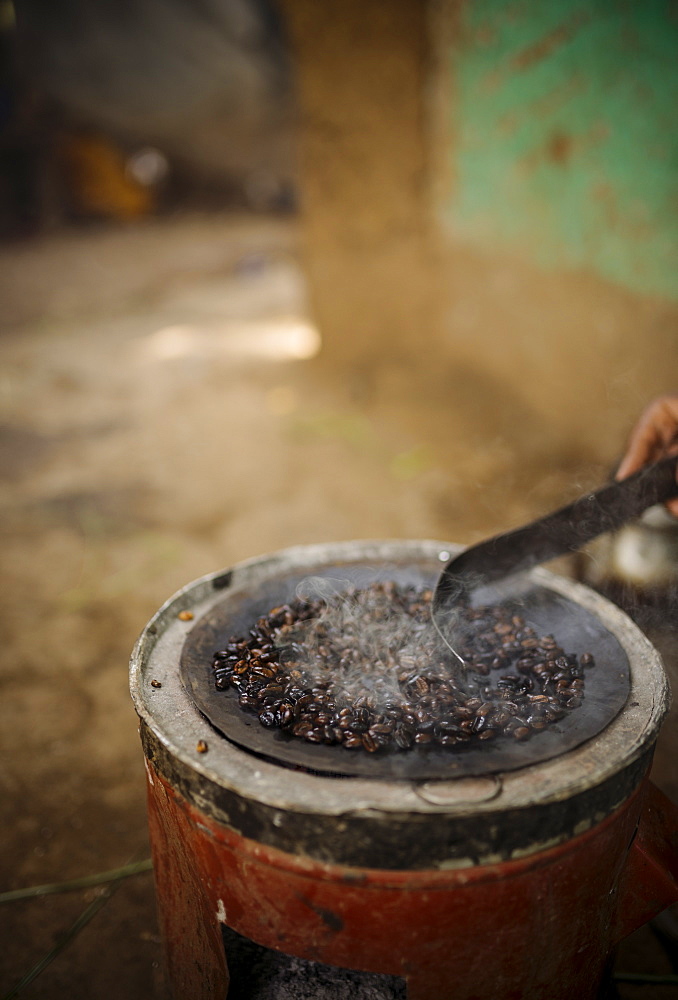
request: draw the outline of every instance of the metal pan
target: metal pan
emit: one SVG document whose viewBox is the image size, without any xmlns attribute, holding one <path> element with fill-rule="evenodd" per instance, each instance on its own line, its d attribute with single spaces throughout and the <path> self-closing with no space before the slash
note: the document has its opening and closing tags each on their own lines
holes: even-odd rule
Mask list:
<svg viewBox="0 0 678 1000">
<path fill-rule="evenodd" d="M 310 568 L 307 574 L 280 572 L 252 591 L 231 591 L 191 628 L 183 646 L 180 667 L 183 684 L 204 716 L 223 737 L 253 753 L 284 766 L 332 776 L 416 780 L 490 774 L 521 768 L 565 753 L 597 734 L 620 712 L 629 692 L 629 662 L 620 644 L 594 614 L 553 590 L 528 579 L 514 590 L 510 603 L 541 634 L 553 634 L 565 651 L 578 654 L 589 651 L 595 655 L 596 667 L 587 672 L 585 697 L 582 706 L 522 744 L 505 739 L 461 749 L 417 747 L 407 751 L 381 750 L 373 754 L 337 746 L 315 745 L 260 725 L 256 716 L 242 711 L 234 693 L 215 690 L 211 666 L 213 654 L 233 635 L 246 635 L 256 619 L 278 605 L 291 601 L 307 576 L 331 577 L 334 587 L 364 586 L 377 580 L 394 580 L 397 584 L 434 587 L 439 572 L 431 560 L 376 566 L 361 562 L 334 563 Z M 485 604 L 501 597 L 490 588 L 484 592 Z"/>
</svg>

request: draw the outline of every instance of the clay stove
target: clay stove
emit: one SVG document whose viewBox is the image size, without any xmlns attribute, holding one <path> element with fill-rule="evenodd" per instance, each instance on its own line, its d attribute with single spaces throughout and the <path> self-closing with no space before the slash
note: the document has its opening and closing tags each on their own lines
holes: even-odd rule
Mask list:
<svg viewBox="0 0 678 1000">
<path fill-rule="evenodd" d="M 667 707 L 666 683 L 658 655 L 636 626 L 618 609 L 585 587 L 539 570 L 532 573 L 518 594 L 528 616 L 543 630 L 580 635 L 579 649 L 592 648 L 598 665 L 587 687 L 586 710 L 525 745 L 483 746 L 471 753 L 421 749 L 372 757 L 338 748 L 283 744 L 254 717 L 231 711 L 211 690 L 210 657 L 219 644 L 274 606 L 290 599 L 301 579 L 319 574 L 359 584 L 378 578 L 431 586 L 452 548 L 442 542 L 341 543 L 290 549 L 200 579 L 175 595 L 147 625 L 132 655 L 131 680 L 148 773 L 149 814 L 159 912 L 172 988 L 176 997 L 226 997 L 229 978 L 221 925 L 267 948 L 343 968 L 401 977 L 411 1000 L 597 997 L 615 943 L 678 898 L 677 812 L 646 779 L 659 727 Z"/>
</svg>

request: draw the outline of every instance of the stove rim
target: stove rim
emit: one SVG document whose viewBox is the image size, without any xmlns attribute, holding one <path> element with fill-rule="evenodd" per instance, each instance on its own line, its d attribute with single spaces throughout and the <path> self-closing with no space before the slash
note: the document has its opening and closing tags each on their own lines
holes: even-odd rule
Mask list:
<svg viewBox="0 0 678 1000">
<path fill-rule="evenodd" d="M 432 814 L 492 812 L 562 801 L 607 781 L 642 756 L 655 738 L 668 707 L 667 682 L 659 654 L 637 626 L 616 606 L 586 586 L 539 568 L 528 575 L 538 584 L 569 598 L 596 615 L 624 648 L 631 666 L 631 689 L 627 705 L 600 734 L 578 748 L 553 759 L 500 775 L 501 789 L 485 798 L 467 795 L 469 778 L 441 779 L 434 784 L 449 793 L 437 802 L 419 792 L 432 782 L 357 778 L 346 779 L 296 772 L 254 756 L 220 736 L 203 717 L 179 681 L 179 656 L 187 631 L 220 599 L 226 587 L 249 586 L 284 567 L 301 570 L 331 561 L 390 562 L 399 559 L 430 560 L 441 566 L 442 554 L 460 551 L 462 547 L 453 543 L 430 540 L 361 540 L 289 547 L 267 555 L 254 557 L 192 581 L 172 596 L 149 621 L 135 645 L 130 664 L 130 688 L 137 713 L 165 751 L 207 783 L 282 810 L 311 814 L 340 816 L 370 812 Z M 174 656 L 175 671 L 166 665 L 167 677 L 157 659 Z M 177 618 L 180 611 L 190 611 L 196 618 L 187 622 Z M 207 741 L 209 752 L 201 755 L 196 748 L 200 739 Z M 152 688 L 149 681 L 157 676 L 164 687 Z M 180 737 L 176 731 L 177 718 L 184 727 Z"/>
</svg>

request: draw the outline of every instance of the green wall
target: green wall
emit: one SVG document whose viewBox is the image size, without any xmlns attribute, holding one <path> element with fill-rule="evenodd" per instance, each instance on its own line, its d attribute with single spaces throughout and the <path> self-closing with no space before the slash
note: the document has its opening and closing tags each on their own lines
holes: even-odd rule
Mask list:
<svg viewBox="0 0 678 1000">
<path fill-rule="evenodd" d="M 452 175 L 443 217 L 454 236 L 482 248 L 520 249 L 544 266 L 587 267 L 634 290 L 678 297 L 678 4 L 664 0 L 637 0 L 633 2 L 554 0 L 465 0 L 452 55 L 453 111 L 449 134 Z"/>
</svg>

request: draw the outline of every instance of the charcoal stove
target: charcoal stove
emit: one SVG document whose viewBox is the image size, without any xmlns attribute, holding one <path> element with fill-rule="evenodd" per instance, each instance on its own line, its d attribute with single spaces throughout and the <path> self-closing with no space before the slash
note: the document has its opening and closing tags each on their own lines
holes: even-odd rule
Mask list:
<svg viewBox="0 0 678 1000">
<path fill-rule="evenodd" d="M 423 748 L 367 754 L 287 739 L 238 709 L 234 699 L 214 691 L 210 656 L 229 636 L 246 631 L 261 614 L 293 597 L 300 583 L 310 577 L 328 577 L 344 586 L 391 580 L 404 585 L 431 586 L 453 547 L 441 542 L 358 542 L 289 549 L 198 580 L 174 596 L 147 625 L 132 655 L 131 680 L 148 772 L 149 813 L 159 912 L 174 996 L 225 997 L 229 981 L 220 925 L 266 948 L 343 968 L 402 977 L 410 1000 L 477 997 L 596 997 L 614 944 L 676 898 L 676 811 L 646 780 L 654 745 L 668 703 L 666 684 L 658 654 L 623 612 L 586 588 L 538 569 L 513 587 L 511 597 L 529 621 L 575 651 L 591 650 L 598 666 L 587 678 L 584 705 L 527 743 L 484 744 L 468 750 Z"/>
</svg>

